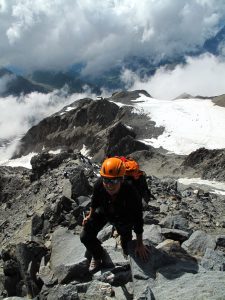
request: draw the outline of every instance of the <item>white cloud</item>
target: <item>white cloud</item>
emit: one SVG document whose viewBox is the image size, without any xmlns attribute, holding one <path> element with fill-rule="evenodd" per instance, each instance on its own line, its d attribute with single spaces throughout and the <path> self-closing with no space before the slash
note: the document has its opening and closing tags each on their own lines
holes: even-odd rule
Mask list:
<svg viewBox="0 0 225 300">
<path fill-rule="evenodd" d="M 196 58 L 187 57 L 187 64 L 183 65 L 178 65 L 172 70 L 168 70 L 164 67 L 158 69 L 154 76 L 142 80 L 134 73 L 126 69 L 122 74 L 122 78 L 127 85 L 132 89 L 145 89 L 154 97 L 160 99 L 172 99 L 184 93 L 190 94 L 194 96 L 198 95 L 211 97 L 225 93 L 224 79 L 225 77 L 225 61 L 218 58 L 210 54 L 205 54 Z"/>
<path fill-rule="evenodd" d="M 62 68 L 75 63 L 83 62 L 87 63 L 86 74 L 111 66 L 127 55 L 137 55 L 150 56 L 157 60 L 192 51 L 202 45 L 206 39 L 210 37 L 218 31 L 225 18 L 225 2 L 221 0 L 212 0 L 208 1 L 198 0 L 166 0 L 162 1 L 148 0 L 139 1 L 135 0 L 98 0 L 94 1 L 86 0 L 34 0 L 0 0 L 0 33 L 1 37 L 0 52 L 0 65 L 10 64 L 27 69 L 38 68 Z"/>
</svg>

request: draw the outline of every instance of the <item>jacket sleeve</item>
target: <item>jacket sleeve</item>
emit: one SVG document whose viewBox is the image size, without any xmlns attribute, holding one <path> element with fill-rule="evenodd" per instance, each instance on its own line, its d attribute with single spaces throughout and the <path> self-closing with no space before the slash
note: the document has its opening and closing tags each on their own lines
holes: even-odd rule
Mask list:
<svg viewBox="0 0 225 300">
<path fill-rule="evenodd" d="M 95 209 L 99 207 L 100 203 L 100 196 L 101 182 L 99 179 L 94 185 L 93 191 L 91 199 L 91 208 Z"/>
</svg>

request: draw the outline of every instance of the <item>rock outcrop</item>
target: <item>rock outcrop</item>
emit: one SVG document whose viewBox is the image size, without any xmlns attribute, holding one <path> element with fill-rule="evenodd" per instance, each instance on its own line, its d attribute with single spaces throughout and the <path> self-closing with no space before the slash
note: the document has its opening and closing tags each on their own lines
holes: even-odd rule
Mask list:
<svg viewBox="0 0 225 300">
<path fill-rule="evenodd" d="M 131 107 L 127 106 L 120 107 L 114 103 L 104 99 L 94 100 L 86 98 L 75 102 L 65 108 L 59 112 L 43 120 L 38 124 L 30 129 L 20 141 L 20 147 L 13 157 L 19 157 L 27 154 L 31 152 L 40 152 L 44 147 L 46 150 L 59 148 L 70 149 L 75 149 L 79 151 L 85 146 L 89 151 L 89 155 L 93 156 L 99 160 L 103 159 L 107 155 L 113 152 L 120 150 L 124 145 L 123 139 L 129 139 L 129 146 L 123 154 L 130 153 L 139 150 L 147 150 L 149 147 L 137 140 L 142 138 L 147 129 L 151 128 L 148 133 L 154 137 L 163 132 L 162 128 L 157 134 L 154 129 L 156 125 L 145 115 L 140 115 L 134 112 Z M 136 92 L 132 97 L 139 97 Z M 112 144 L 116 149 L 111 151 Z M 120 142 L 120 145 L 116 145 Z"/>
<path fill-rule="evenodd" d="M 223 149 L 219 149 L 209 150 L 204 148 L 200 148 L 187 156 L 183 163 L 184 168 L 192 168 L 197 173 L 201 172 L 201 177 L 204 179 L 213 179 L 219 181 L 225 181 L 225 150 Z"/>
</svg>

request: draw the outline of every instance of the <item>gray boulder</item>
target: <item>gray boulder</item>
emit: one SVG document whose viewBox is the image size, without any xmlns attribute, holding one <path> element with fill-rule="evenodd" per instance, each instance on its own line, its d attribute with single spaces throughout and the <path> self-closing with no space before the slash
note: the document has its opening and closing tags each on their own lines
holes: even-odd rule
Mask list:
<svg viewBox="0 0 225 300">
<path fill-rule="evenodd" d="M 92 189 L 85 175 L 84 171 L 82 167 L 77 167 L 73 170 L 72 174 L 69 175 L 69 179 L 71 183 L 72 187 L 71 190 L 72 195 L 71 196 L 72 199 L 75 199 L 80 196 L 88 196 L 91 192 Z"/>
<path fill-rule="evenodd" d="M 76 285 L 70 284 L 65 285 L 61 285 L 59 284 L 50 289 L 46 290 L 44 288 L 40 295 L 40 300 L 63 300 L 61 299 L 70 300 L 77 300 L 81 299 L 79 298 Z"/>
<path fill-rule="evenodd" d="M 215 238 L 214 238 L 210 235 L 200 230 L 197 230 L 191 235 L 189 239 L 182 244 L 182 248 L 192 255 L 201 256 L 203 256 L 205 253 L 207 248 L 214 250 L 216 246 L 216 243 Z"/>
<path fill-rule="evenodd" d="M 164 238 L 162 234 L 162 230 L 160 226 L 152 224 L 153 225 L 145 225 L 144 228 L 143 238 L 146 239 L 147 239 L 155 245 L 159 244 L 160 243 L 164 240 Z"/>
<path fill-rule="evenodd" d="M 208 270 L 219 271 L 225 271 L 225 254 L 221 251 L 215 251 L 211 249 L 206 249 L 205 255 L 204 256 L 201 262 L 201 264 L 204 268 Z"/>
<path fill-rule="evenodd" d="M 182 276 L 186 273 L 197 273 L 198 267 L 196 260 L 190 256 L 175 242 L 171 243 L 170 247 L 158 249 L 152 246 L 148 245 L 150 252 L 148 261 L 144 262 L 140 258 L 136 256 L 134 251 L 135 247 L 135 240 L 130 245 L 129 249 L 131 269 L 133 282 L 134 294 L 135 299 L 159 299 L 155 298 L 153 289 L 156 285 L 156 281 L 158 272 L 163 273 L 170 282 L 172 278 L 173 281 Z"/>
<path fill-rule="evenodd" d="M 93 298 L 97 300 L 111 299 L 107 297 L 112 297 L 116 294 L 115 293 L 112 286 L 108 283 L 104 283 L 100 281 L 94 280 L 93 280 L 86 293 L 85 296 L 86 299 L 91 299 Z"/>
<path fill-rule="evenodd" d="M 52 238 L 52 251 L 50 261 L 50 267 L 54 274 L 57 278 L 59 283 L 67 283 L 74 279 L 83 279 L 87 275 L 88 271 L 88 267 L 87 260 L 84 256 L 85 248 L 81 242 L 79 236 L 74 234 L 70 231 L 65 228 L 60 227 L 53 233 Z"/>
<path fill-rule="evenodd" d="M 161 226 L 164 227 L 174 229 L 185 230 L 185 232 L 188 228 L 188 220 L 183 217 L 180 215 L 175 215 L 173 216 L 168 216 L 163 219 L 160 223 Z"/>
<path fill-rule="evenodd" d="M 225 284 L 224 286 L 225 278 L 225 273 L 217 271 L 210 271 L 206 272 L 200 272 L 195 274 L 191 273 L 185 273 L 180 277 L 176 278 L 176 280 L 169 280 L 161 273 L 157 274 L 156 285 L 152 288 L 152 292 L 154 295 L 154 299 L 161 300 L 172 300 L 176 299 L 189 300 L 201 300 L 205 299 L 216 300 L 224 299 L 225 291 Z"/>
</svg>

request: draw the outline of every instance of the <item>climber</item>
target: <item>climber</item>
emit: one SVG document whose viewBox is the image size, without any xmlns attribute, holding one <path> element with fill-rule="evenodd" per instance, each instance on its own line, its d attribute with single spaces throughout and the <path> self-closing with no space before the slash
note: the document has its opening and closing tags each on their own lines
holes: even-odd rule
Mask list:
<svg viewBox="0 0 225 300">
<path fill-rule="evenodd" d="M 125 173 L 125 167 L 124 163 L 121 159 L 114 157 L 105 160 L 102 165 L 100 172 L 101 178 L 95 183 L 91 203 L 91 208 L 89 214 L 83 219 L 83 229 L 80 236 L 81 241 L 87 249 L 88 253 L 92 255 L 89 270 L 91 272 L 97 271 L 103 262 L 104 256 L 104 250 L 100 242 L 97 238 L 98 232 L 109 222 L 114 225 L 121 239 L 121 245 L 125 256 L 128 254 L 128 242 L 132 240 L 132 229 L 136 234 L 136 239 L 135 254 L 139 256 L 143 261 L 147 261 L 149 253 L 149 249 L 143 244 L 142 236 L 143 230 L 142 202 L 139 194 L 135 188 L 127 182 L 123 180 Z"/>
</svg>

